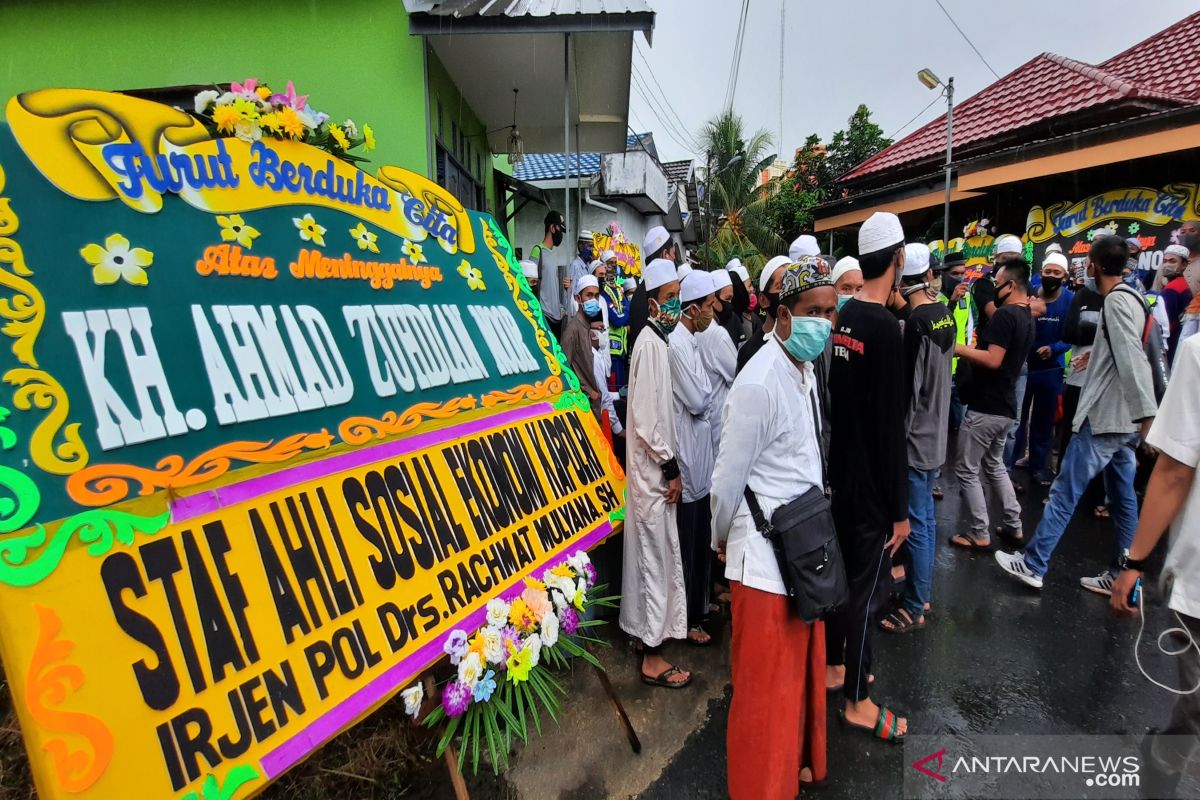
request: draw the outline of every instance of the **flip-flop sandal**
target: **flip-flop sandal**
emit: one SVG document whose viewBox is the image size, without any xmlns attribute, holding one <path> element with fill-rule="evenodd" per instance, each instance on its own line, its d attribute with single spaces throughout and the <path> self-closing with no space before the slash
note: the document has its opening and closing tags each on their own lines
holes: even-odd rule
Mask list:
<svg viewBox="0 0 1200 800">
<path fill-rule="evenodd" d="M 843 724 L 850 729 L 859 731 L 890 744 L 902 744 L 908 731 L 903 734 L 898 734 L 898 715 L 886 706 L 880 705 L 877 721 L 874 726 L 863 725 L 849 721 L 845 716 L 844 710 L 838 713 Z"/>
<path fill-rule="evenodd" d="M 689 674 L 685 680 L 676 682 L 669 680 L 672 676 L 683 674 L 682 670 L 675 666 L 671 666 L 655 677 L 651 677 L 641 673 L 641 679 L 642 683 L 650 686 L 654 686 L 672 689 L 679 689 L 688 686 L 692 681 L 692 676 Z"/>
<path fill-rule="evenodd" d="M 895 609 L 879 622 L 879 627 L 883 632 L 891 634 L 903 634 L 912 632 L 924 628 L 927 622 L 923 619 L 918 621 L 910 616 L 907 611 L 900 609 Z M 884 622 L 890 623 L 891 627 L 884 626 Z"/>
<path fill-rule="evenodd" d="M 712 636 L 698 626 L 687 629 L 689 635 L 685 636 L 685 641 L 690 645 L 696 647 L 707 647 L 711 645 L 713 641 Z M 702 633 L 709 638 L 701 640 L 692 638 L 691 633 Z"/>
<path fill-rule="evenodd" d="M 987 542 L 980 542 L 973 537 L 967 534 L 956 534 L 948 539 L 950 545 L 964 550 L 987 551 L 992 549 L 990 538 Z"/>
</svg>

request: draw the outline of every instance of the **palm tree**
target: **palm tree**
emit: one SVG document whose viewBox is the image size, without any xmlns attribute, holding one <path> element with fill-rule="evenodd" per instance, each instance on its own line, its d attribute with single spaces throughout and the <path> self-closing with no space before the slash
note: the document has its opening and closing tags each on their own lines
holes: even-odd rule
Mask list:
<svg viewBox="0 0 1200 800">
<path fill-rule="evenodd" d="M 707 208 L 710 220 L 707 233 L 711 244 L 720 239 L 723 251 L 734 244 L 742 251 L 752 248 L 765 255 L 778 253 L 785 247 L 784 242 L 771 228 L 766 215 L 766 206 L 769 190 L 757 185 L 759 174 L 775 160 L 771 135 L 761 128 L 746 141 L 742 117 L 731 111 L 726 111 L 710 119 L 701 131 L 700 141 L 708 155 L 705 179 Z"/>
</svg>

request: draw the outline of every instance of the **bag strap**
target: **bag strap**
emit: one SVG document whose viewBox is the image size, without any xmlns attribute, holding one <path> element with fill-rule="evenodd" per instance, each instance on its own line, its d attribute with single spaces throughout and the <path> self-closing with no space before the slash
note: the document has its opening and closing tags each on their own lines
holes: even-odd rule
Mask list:
<svg viewBox="0 0 1200 800">
<path fill-rule="evenodd" d="M 773 531 L 773 527 L 765 517 L 754 493 L 747 485 L 744 489 L 744 495 L 756 528 L 762 533 L 764 537 L 769 537 Z"/>
<path fill-rule="evenodd" d="M 809 393 L 809 397 L 812 408 L 816 444 L 822 467 L 822 491 L 826 490 L 828 482 L 828 472 L 823 442 L 823 418 L 819 409 L 815 393 L 819 390 L 819 382 L 815 382 Z"/>
</svg>

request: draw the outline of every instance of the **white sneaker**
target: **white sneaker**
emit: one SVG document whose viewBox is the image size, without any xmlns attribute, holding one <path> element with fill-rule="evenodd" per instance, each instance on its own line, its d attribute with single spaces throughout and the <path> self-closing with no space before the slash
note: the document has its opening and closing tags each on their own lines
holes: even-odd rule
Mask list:
<svg viewBox="0 0 1200 800">
<path fill-rule="evenodd" d="M 1043 588 L 1043 578 L 1033 573 L 1026 564 L 1022 553 L 1007 553 L 997 549 L 994 553 L 995 560 L 1005 572 L 1030 587 L 1039 590 Z"/>
<path fill-rule="evenodd" d="M 1082 587 L 1092 592 L 1106 596 L 1111 596 L 1115 578 L 1110 572 L 1106 571 L 1094 577 L 1084 577 L 1079 580 Z"/>
</svg>

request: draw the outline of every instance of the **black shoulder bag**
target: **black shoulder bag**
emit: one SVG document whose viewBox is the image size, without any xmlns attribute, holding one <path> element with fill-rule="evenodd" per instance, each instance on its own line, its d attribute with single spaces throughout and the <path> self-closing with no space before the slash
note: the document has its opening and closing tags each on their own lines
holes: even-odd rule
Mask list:
<svg viewBox="0 0 1200 800">
<path fill-rule="evenodd" d="M 834 525 L 830 504 L 823 486 L 814 486 L 799 497 L 776 509 L 770 521 L 766 520 L 752 490 L 747 486 L 743 491 L 756 528 L 771 542 L 792 608 L 802 620 L 809 623 L 830 615 L 848 599 L 848 587 L 843 560 Z M 820 417 L 811 391 L 817 447 L 822 463 L 822 483 L 826 473 L 824 453 L 821 444 Z"/>
</svg>

